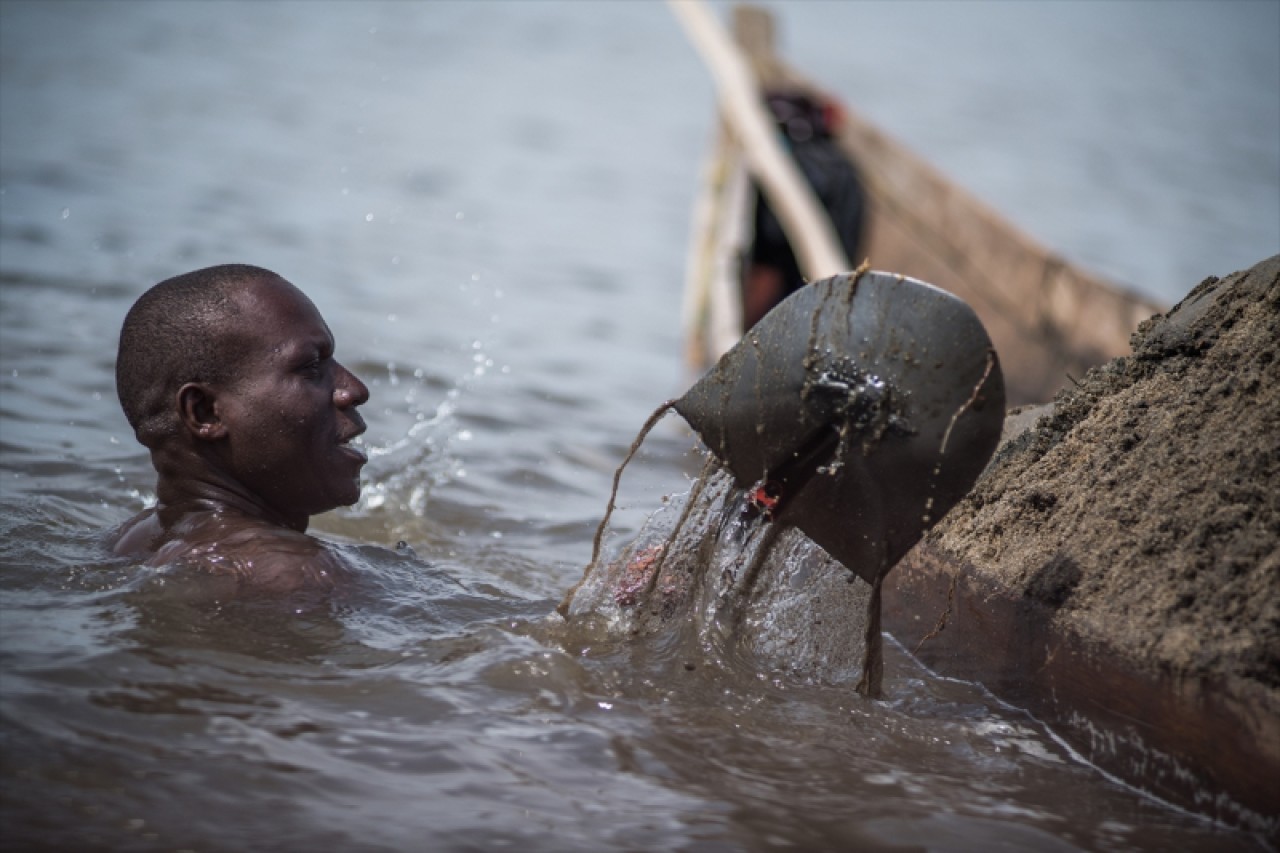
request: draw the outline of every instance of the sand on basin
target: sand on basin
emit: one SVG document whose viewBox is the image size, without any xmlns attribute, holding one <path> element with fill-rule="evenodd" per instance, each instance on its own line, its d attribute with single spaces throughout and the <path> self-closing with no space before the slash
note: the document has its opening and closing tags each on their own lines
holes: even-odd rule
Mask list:
<svg viewBox="0 0 1280 853">
<path fill-rule="evenodd" d="M 1095 367 L 1046 406 L 1011 412 L 1004 440 L 974 488 L 890 574 L 885 627 L 943 673 L 983 681 L 998 694 L 1054 723 L 1088 758 L 1142 787 L 1220 819 L 1280 835 L 1280 258 L 1278 254 L 1244 271 L 1203 281 L 1169 312 L 1144 321 L 1132 337 L 1132 354 Z"/>
<path fill-rule="evenodd" d="M 929 536 L 929 540 L 995 577 L 1005 588 L 1051 607 L 1081 635 L 1097 639 L 1136 660 L 1178 675 L 1237 676 L 1280 689 L 1280 255 L 1243 272 L 1204 281 L 1168 313 L 1145 321 L 1132 338 L 1133 353 L 1090 371 L 1077 386 L 1064 391 L 1030 427 L 1003 445 L 974 489 Z"/>
</svg>

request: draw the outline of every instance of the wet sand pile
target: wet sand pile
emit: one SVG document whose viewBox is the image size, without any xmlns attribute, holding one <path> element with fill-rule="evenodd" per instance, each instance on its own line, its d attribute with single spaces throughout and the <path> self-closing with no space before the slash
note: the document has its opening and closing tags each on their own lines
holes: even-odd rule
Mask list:
<svg viewBox="0 0 1280 853">
<path fill-rule="evenodd" d="M 1046 406 L 1010 413 L 1002 444 L 974 488 L 891 573 L 886 590 L 885 627 L 942 674 L 983 682 L 998 696 L 1034 713 L 1098 766 L 1162 798 L 1280 842 L 1280 254 L 1240 273 L 1204 281 L 1170 312 L 1144 321 L 1132 337 L 1132 354 L 1096 367 Z"/>
<path fill-rule="evenodd" d="M 1141 669 L 1171 676 L 1247 680 L 1261 686 L 1273 708 L 1280 708 L 1280 255 L 1243 272 L 1204 281 L 1170 312 L 1145 321 L 1132 338 L 1133 354 L 1096 368 L 1047 407 L 1020 416 L 1032 425 L 1004 443 L 975 488 L 929 536 L 927 542 L 961 559 L 1002 589 L 1050 608 L 1056 623 Z"/>
</svg>

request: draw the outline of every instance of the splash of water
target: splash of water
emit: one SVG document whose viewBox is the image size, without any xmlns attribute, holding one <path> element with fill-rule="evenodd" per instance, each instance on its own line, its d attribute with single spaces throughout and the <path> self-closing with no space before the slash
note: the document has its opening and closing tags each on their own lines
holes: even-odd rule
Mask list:
<svg viewBox="0 0 1280 853">
<path fill-rule="evenodd" d="M 845 680 L 858 671 L 882 672 L 878 660 L 867 662 L 867 650 L 880 655 L 879 635 L 868 645 L 864 626 L 879 619 L 864 615 L 870 602 L 870 588 L 792 527 L 773 518 L 752 489 L 743 489 L 710 451 L 687 495 L 670 510 L 654 514 L 633 541 L 616 555 L 604 554 L 603 542 L 624 470 L 650 431 L 673 406 L 666 402 L 649 417 L 616 473 L 606 513 L 597 531 L 591 562 L 557 609 L 566 620 L 602 619 L 612 635 L 641 637 L 655 646 L 680 649 L 681 658 L 699 654 L 720 661 L 737 661 L 746 666 L 778 669 L 826 680 Z"/>
</svg>

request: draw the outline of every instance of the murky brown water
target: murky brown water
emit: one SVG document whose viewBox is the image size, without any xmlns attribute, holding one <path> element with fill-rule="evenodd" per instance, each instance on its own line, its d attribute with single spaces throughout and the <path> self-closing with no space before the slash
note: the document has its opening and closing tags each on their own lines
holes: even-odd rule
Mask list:
<svg viewBox="0 0 1280 853">
<path fill-rule="evenodd" d="M 661 5 L 233 3 L 5 4 L 0 6 L 0 736 L 0 844 L 7 848 L 261 850 L 538 849 L 1254 849 L 1255 839 L 1220 830 L 1111 781 L 1064 749 L 1042 726 L 971 685 L 933 677 L 890 641 L 883 703 L 862 701 L 845 680 L 827 682 L 708 656 L 690 670 L 680 649 L 565 631 L 549 613 L 586 564 L 614 468 L 649 410 L 687 385 L 679 363 L 679 295 L 692 193 L 711 118 L 711 84 Z M 1274 101 L 1274 6 L 1186 6 L 1155 21 L 1145 4 L 1093 7 L 1099 21 L 1058 8 L 797 5 L 785 38 L 792 56 L 913 142 L 1067 254 L 1175 299 L 1201 275 L 1224 273 L 1275 250 L 1280 124 Z M 359 583 L 331 602 L 241 602 L 211 609 L 185 597 L 191 578 L 139 568 L 105 554 L 101 534 L 148 502 L 153 476 L 115 404 L 112 369 L 120 318 L 145 285 L 182 270 L 230 260 L 270 266 L 309 291 L 337 335 L 340 357 L 371 385 L 368 483 L 360 505 L 317 521 L 365 570 Z M 628 470 L 609 548 L 619 548 L 700 466 L 691 438 L 669 419 Z M 1094 59 L 1065 71 L 1054 57 L 1096 42 Z M 1240 128 L 1219 146 L 1187 117 Z M 1168 79 L 1193 51 L 1195 75 Z M 1126 52 L 1105 49 L 1128 33 Z M 1230 63 L 1213 50 L 1235 44 Z"/>
</svg>

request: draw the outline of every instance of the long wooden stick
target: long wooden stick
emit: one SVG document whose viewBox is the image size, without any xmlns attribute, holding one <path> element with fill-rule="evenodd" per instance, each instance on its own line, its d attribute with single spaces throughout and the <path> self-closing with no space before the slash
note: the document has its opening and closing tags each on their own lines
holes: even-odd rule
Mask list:
<svg viewBox="0 0 1280 853">
<path fill-rule="evenodd" d="M 725 120 L 745 152 L 748 165 L 783 227 L 804 276 L 811 282 L 850 270 L 850 266 L 832 225 L 815 194 L 792 159 L 783 150 L 773 121 L 759 95 L 759 87 L 750 66 L 717 20 L 699 0 L 668 0 L 669 5 L 712 73 L 719 96 Z"/>
</svg>

